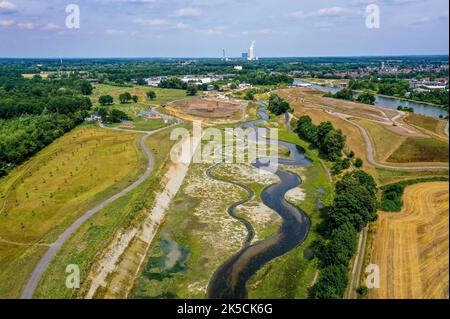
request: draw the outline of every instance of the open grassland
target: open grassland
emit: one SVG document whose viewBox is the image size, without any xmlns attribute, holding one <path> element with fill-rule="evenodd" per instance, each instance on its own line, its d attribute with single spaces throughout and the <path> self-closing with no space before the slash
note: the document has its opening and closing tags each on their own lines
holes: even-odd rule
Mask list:
<svg viewBox="0 0 450 319">
<path fill-rule="evenodd" d="M 398 163 L 423 163 L 427 162 L 448 163 L 449 157 L 449 142 L 431 138 L 409 138 L 404 142 L 403 142 L 388 159 L 387 162 Z"/>
<path fill-rule="evenodd" d="M 419 114 L 409 113 L 403 120 L 404 122 L 420 129 L 423 129 L 429 132 L 436 134 L 441 137 L 448 139 L 448 136 L 444 134 L 444 129 L 446 125 L 446 121 L 440 120 L 425 116 Z"/>
<path fill-rule="evenodd" d="M 165 114 L 167 112 L 161 112 L 161 106 L 170 102 L 182 99 L 187 99 L 192 98 L 186 96 L 186 90 L 169 89 L 165 89 L 143 86 L 122 87 L 110 85 L 100 84 L 95 88 L 91 97 L 92 102 L 95 107 L 101 106 L 98 101 L 100 96 L 107 95 L 113 96 L 114 100 L 114 104 L 105 107 L 109 109 L 117 109 L 126 113 L 135 123 L 135 129 L 140 130 L 154 130 L 168 125 L 163 120 L 159 119 L 152 119 L 144 120 L 138 116 L 141 112 L 156 107 L 161 113 Z M 126 92 L 138 96 L 139 99 L 137 103 L 131 102 L 122 105 L 119 100 L 119 96 Z M 154 91 L 157 95 L 156 99 L 152 100 L 148 99 L 146 95 L 148 91 Z"/>
<path fill-rule="evenodd" d="M 149 207 L 153 204 L 156 192 L 161 188 L 161 175 L 165 172 L 169 151 L 175 142 L 169 139 L 170 130 L 164 130 L 149 137 L 146 143 L 148 148 L 153 154 L 155 161 L 155 167 L 150 177 L 137 188 L 106 207 L 81 226 L 66 242 L 52 261 L 44 275 L 35 296 L 41 298 L 84 298 L 90 286 L 90 271 L 110 243 L 125 238 L 128 230 L 138 227 L 146 216 Z M 65 267 L 69 264 L 79 265 L 81 273 L 81 289 L 77 290 L 65 289 Z M 121 135 L 129 135 L 125 132 L 116 132 Z M 140 134 L 135 137 L 140 138 Z"/>
<path fill-rule="evenodd" d="M 373 145 L 374 157 L 377 162 L 386 162 L 386 160 L 407 138 L 406 136 L 396 133 L 386 127 L 386 126 L 366 120 L 358 119 L 353 119 L 352 121 L 356 122 L 365 128 L 369 134 Z"/>
<path fill-rule="evenodd" d="M 0 297 L 13 298 L 18 296 L 31 271 L 49 244 L 78 217 L 90 208 L 132 183 L 142 171 L 145 166 L 145 160 L 138 150 L 138 135 L 104 130 L 92 126 L 82 126 L 54 142 L 27 162 L 14 170 L 6 177 L 0 180 Z"/>
<path fill-rule="evenodd" d="M 140 86 L 136 85 L 132 87 L 122 87 L 110 85 L 100 84 L 94 89 L 92 96 L 91 96 L 94 106 L 99 106 L 98 100 L 101 95 L 109 95 L 113 96 L 115 102 L 114 106 L 131 108 L 140 105 L 148 107 L 156 106 L 177 100 L 187 98 L 185 90 L 156 88 L 158 87 Z M 128 92 L 133 96 L 134 95 L 139 97 L 138 103 L 120 104 L 119 99 L 119 95 Z M 154 91 L 157 96 L 155 100 L 149 100 L 145 94 L 150 91 Z"/>
<path fill-rule="evenodd" d="M 373 245 L 371 262 L 380 266 L 380 289 L 370 290 L 369 298 L 394 298 L 398 299 L 425 298 L 449 298 L 449 186 L 447 182 L 435 182 L 433 183 L 417 184 L 407 188 L 404 197 L 404 206 L 401 213 L 380 213 L 379 219 L 376 224 L 376 233 Z"/>
</svg>

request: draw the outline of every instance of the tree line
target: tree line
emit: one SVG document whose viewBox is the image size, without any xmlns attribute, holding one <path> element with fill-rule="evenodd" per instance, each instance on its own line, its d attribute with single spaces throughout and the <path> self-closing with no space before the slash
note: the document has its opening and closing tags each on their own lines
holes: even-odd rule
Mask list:
<svg viewBox="0 0 450 319">
<path fill-rule="evenodd" d="M 377 217 L 377 186 L 372 176 L 361 170 L 357 170 L 350 173 L 345 174 L 343 178 L 335 184 L 335 198 L 332 205 L 323 209 L 324 221 L 318 228 L 324 239 L 315 241 L 311 246 L 315 256 L 319 259 L 321 271 L 318 280 L 310 292 L 310 297 L 314 299 L 342 299 L 348 284 L 349 263 L 356 250 L 358 237 L 358 233 L 370 222 L 376 221 Z"/>
</svg>

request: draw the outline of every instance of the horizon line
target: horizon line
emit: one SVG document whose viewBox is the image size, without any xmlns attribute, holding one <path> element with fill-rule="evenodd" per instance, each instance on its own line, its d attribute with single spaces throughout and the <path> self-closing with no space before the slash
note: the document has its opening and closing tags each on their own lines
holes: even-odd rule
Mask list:
<svg viewBox="0 0 450 319">
<path fill-rule="evenodd" d="M 0 56 L 0 59 L 210 59 L 223 60 L 223 58 L 215 56 L 213 57 L 203 56 L 99 56 L 97 57 L 93 56 L 89 57 L 63 56 L 28 56 L 30 57 L 22 56 L 15 57 L 13 56 Z M 259 59 L 288 58 L 298 59 L 303 58 L 362 58 L 391 57 L 429 57 L 435 56 L 439 57 L 444 56 L 449 56 L 449 53 L 433 53 L 431 54 L 387 54 L 365 55 L 320 55 L 298 56 L 262 56 L 258 57 Z M 228 57 L 228 59 L 235 60 L 242 60 L 242 57 L 238 56 L 234 57 Z M 258 62 L 256 61 L 248 61 L 251 62 Z"/>
</svg>

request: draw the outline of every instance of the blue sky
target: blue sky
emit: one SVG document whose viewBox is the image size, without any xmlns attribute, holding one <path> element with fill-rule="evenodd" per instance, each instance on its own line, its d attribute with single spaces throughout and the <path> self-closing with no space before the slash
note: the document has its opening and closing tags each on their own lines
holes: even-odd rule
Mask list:
<svg viewBox="0 0 450 319">
<path fill-rule="evenodd" d="M 256 55 L 263 57 L 276 56 L 339 56 L 362 55 L 431 54 L 448 54 L 449 40 L 449 4 L 447 0 L 242 0 L 84 0 L 74 1 L 50 0 L 42 1 L 20 0 L 0 0 L 0 57 L 214 57 L 221 57 L 223 47 L 229 56 L 237 56 L 248 49 L 251 41 L 256 40 Z M 368 4 L 377 4 L 380 9 L 380 29 L 368 29 L 365 24 L 365 9 Z M 80 9 L 80 29 L 68 29 L 65 25 L 66 16 L 65 7 L 71 3 L 77 4 Z"/>
</svg>

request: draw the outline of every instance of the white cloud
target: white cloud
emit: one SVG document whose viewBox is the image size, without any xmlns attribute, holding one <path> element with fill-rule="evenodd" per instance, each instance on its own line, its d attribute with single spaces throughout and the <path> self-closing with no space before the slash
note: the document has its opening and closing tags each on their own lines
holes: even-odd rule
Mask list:
<svg viewBox="0 0 450 319">
<path fill-rule="evenodd" d="M 16 5 L 8 1 L 3 0 L 5 1 L 0 1 L 0 11 L 9 11 L 14 10 L 16 9 Z"/>
<path fill-rule="evenodd" d="M 17 25 L 19 29 L 29 30 L 34 29 L 34 27 L 33 23 L 18 23 Z"/>
<path fill-rule="evenodd" d="M 0 20 L 0 27 L 8 27 L 14 24 L 14 21 L 12 20 Z"/>
<path fill-rule="evenodd" d="M 184 29 L 188 29 L 189 28 L 189 24 L 181 23 L 177 23 L 175 26 L 176 29 L 180 29 L 180 30 Z"/>
<path fill-rule="evenodd" d="M 199 29 L 195 31 L 198 33 L 200 33 L 206 35 L 223 35 L 227 29 L 227 27 L 223 26 L 219 26 L 215 27 L 207 29 Z"/>
<path fill-rule="evenodd" d="M 46 31 L 57 30 L 61 29 L 61 27 L 60 26 L 53 23 L 49 23 L 42 28 L 42 29 Z"/>
<path fill-rule="evenodd" d="M 313 17 L 340 17 L 347 16 L 360 15 L 361 13 L 357 11 L 342 7 L 336 6 L 332 7 L 329 7 L 320 9 L 316 11 L 308 12 L 301 11 L 296 11 L 288 15 L 291 17 L 301 19 Z"/>
<path fill-rule="evenodd" d="M 110 29 L 108 29 L 104 32 L 108 35 L 113 36 L 123 36 L 127 34 L 127 32 L 122 30 Z"/>
<path fill-rule="evenodd" d="M 180 17 L 197 17 L 202 15 L 202 14 L 201 10 L 197 8 L 187 7 L 188 8 L 183 8 L 179 9 L 175 12 L 175 16 Z"/>
<path fill-rule="evenodd" d="M 137 18 L 136 23 L 146 26 L 155 28 L 159 28 L 168 25 L 168 21 L 163 19 L 147 19 L 149 20 L 143 19 L 138 19 Z"/>
</svg>

